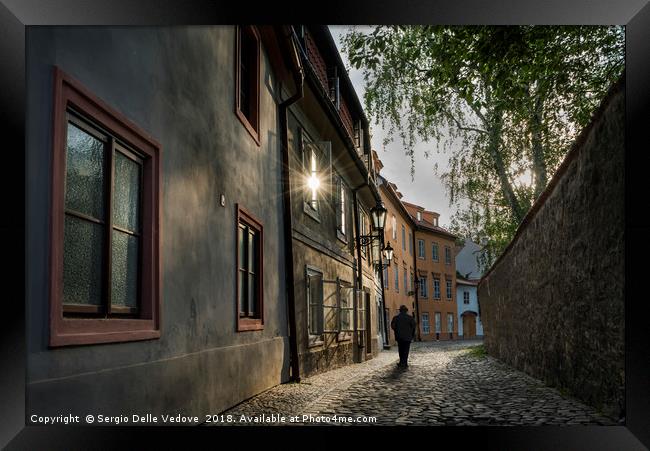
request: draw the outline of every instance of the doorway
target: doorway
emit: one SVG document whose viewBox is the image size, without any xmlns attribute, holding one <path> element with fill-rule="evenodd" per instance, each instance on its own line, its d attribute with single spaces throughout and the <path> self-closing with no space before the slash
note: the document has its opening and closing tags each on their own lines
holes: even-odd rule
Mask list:
<svg viewBox="0 0 650 451">
<path fill-rule="evenodd" d="M 464 312 L 463 315 L 463 338 L 467 339 L 476 338 L 476 314 L 472 312 Z"/>
</svg>

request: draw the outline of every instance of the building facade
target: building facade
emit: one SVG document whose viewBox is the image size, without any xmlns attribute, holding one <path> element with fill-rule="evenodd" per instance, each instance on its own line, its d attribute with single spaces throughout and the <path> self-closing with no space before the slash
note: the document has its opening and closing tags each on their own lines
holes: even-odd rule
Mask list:
<svg viewBox="0 0 650 451">
<path fill-rule="evenodd" d="M 28 414 L 55 415 L 59 413 L 121 415 L 145 412 L 196 415 L 220 412 L 272 386 L 340 365 L 372 357 L 381 348 L 381 284 L 372 261 L 370 246 L 359 246 L 360 236 L 370 233 L 370 211 L 380 200 L 372 169 L 367 121 L 326 27 L 250 26 L 227 26 L 154 28 L 30 27 L 26 33 L 27 65 L 26 167 L 27 171 L 27 250 Z"/>
<path fill-rule="evenodd" d="M 416 307 L 415 296 L 415 265 L 412 242 L 413 232 L 413 223 L 401 200 L 402 194 L 397 190 L 397 186 L 378 176 L 380 182 L 379 188 L 384 205 L 387 210 L 384 238 L 385 243 L 393 248 L 393 258 L 383 269 L 383 276 L 385 300 L 385 315 L 387 324 L 390 324 L 391 319 L 399 313 L 399 307 L 405 304 L 409 309 L 409 313 L 414 315 Z M 396 344 L 393 332 L 389 330 L 388 343 L 392 345 Z M 377 159 L 377 167 L 381 170 L 381 162 Z"/>
<path fill-rule="evenodd" d="M 417 306 L 417 313 L 419 320 L 419 339 L 423 341 L 440 340 L 450 340 L 457 338 L 456 289 L 455 254 L 454 250 L 456 237 L 446 230 L 438 225 L 439 214 L 407 202 L 403 202 L 415 226 L 414 237 L 414 247 L 417 251 L 415 256 L 416 266 L 416 278 L 418 290 L 416 294 Z"/>
<path fill-rule="evenodd" d="M 477 287 L 479 279 L 474 280 L 457 277 L 457 295 L 458 317 L 458 337 L 464 339 L 483 338 L 483 327 L 480 315 L 480 310 L 477 293 Z"/>
<path fill-rule="evenodd" d="M 482 247 L 467 238 L 462 246 L 456 248 L 457 253 L 456 258 L 457 282 L 458 329 L 459 337 L 464 339 L 479 338 L 483 337 L 483 327 L 481 319 L 477 288 L 482 273 L 478 264 Z"/>
<path fill-rule="evenodd" d="M 416 335 L 417 341 L 448 340 L 457 338 L 458 325 L 456 299 L 455 244 L 456 237 L 438 224 L 439 214 L 404 200 L 396 185 L 378 175 L 382 199 L 388 211 L 384 235 L 384 239 L 394 250 L 393 259 L 384 270 L 386 317 L 391 318 L 397 314 L 400 305 L 406 305 L 418 324 Z M 381 170 L 382 164 L 377 162 L 377 171 Z M 390 340 L 391 345 L 395 343 L 394 335 Z"/>
<path fill-rule="evenodd" d="M 326 26 L 301 26 L 293 28 L 298 40 L 304 75 L 303 96 L 288 109 L 290 190 L 291 198 L 293 270 L 297 348 L 300 376 L 307 376 L 343 365 L 372 358 L 381 348 L 381 291 L 372 260 L 371 247 L 360 245 L 359 236 L 370 234 L 370 212 L 381 200 L 375 182 L 369 143 L 368 123 L 333 40 Z"/>
</svg>

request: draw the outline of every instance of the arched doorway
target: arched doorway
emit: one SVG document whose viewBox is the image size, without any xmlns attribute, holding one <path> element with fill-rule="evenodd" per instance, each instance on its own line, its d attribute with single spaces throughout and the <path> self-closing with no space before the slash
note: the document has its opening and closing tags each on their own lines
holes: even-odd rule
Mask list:
<svg viewBox="0 0 650 451">
<path fill-rule="evenodd" d="M 477 313 L 470 311 L 466 311 L 462 313 L 463 335 L 463 339 L 470 339 L 476 337 L 476 321 Z"/>
</svg>

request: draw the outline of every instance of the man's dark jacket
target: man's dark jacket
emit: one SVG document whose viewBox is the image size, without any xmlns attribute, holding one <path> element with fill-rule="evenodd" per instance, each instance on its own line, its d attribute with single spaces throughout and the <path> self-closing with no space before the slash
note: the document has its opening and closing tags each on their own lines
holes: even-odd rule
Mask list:
<svg viewBox="0 0 650 451">
<path fill-rule="evenodd" d="M 397 341 L 412 341 L 415 335 L 415 330 L 416 326 L 414 318 L 410 315 L 405 312 L 401 312 L 393 318 L 391 322 L 391 327 L 395 333 L 395 337 Z"/>
</svg>

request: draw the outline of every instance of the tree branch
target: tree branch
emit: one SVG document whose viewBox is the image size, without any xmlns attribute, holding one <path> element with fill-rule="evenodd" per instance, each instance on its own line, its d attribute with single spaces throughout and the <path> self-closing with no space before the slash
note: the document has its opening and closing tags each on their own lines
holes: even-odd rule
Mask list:
<svg viewBox="0 0 650 451">
<path fill-rule="evenodd" d="M 460 121 L 450 112 L 447 109 L 445 112 L 447 116 L 455 122 L 457 127 L 459 130 L 468 131 L 472 131 L 478 133 L 484 134 L 488 135 L 488 131 L 482 129 L 471 127 L 461 125 Z"/>
</svg>

